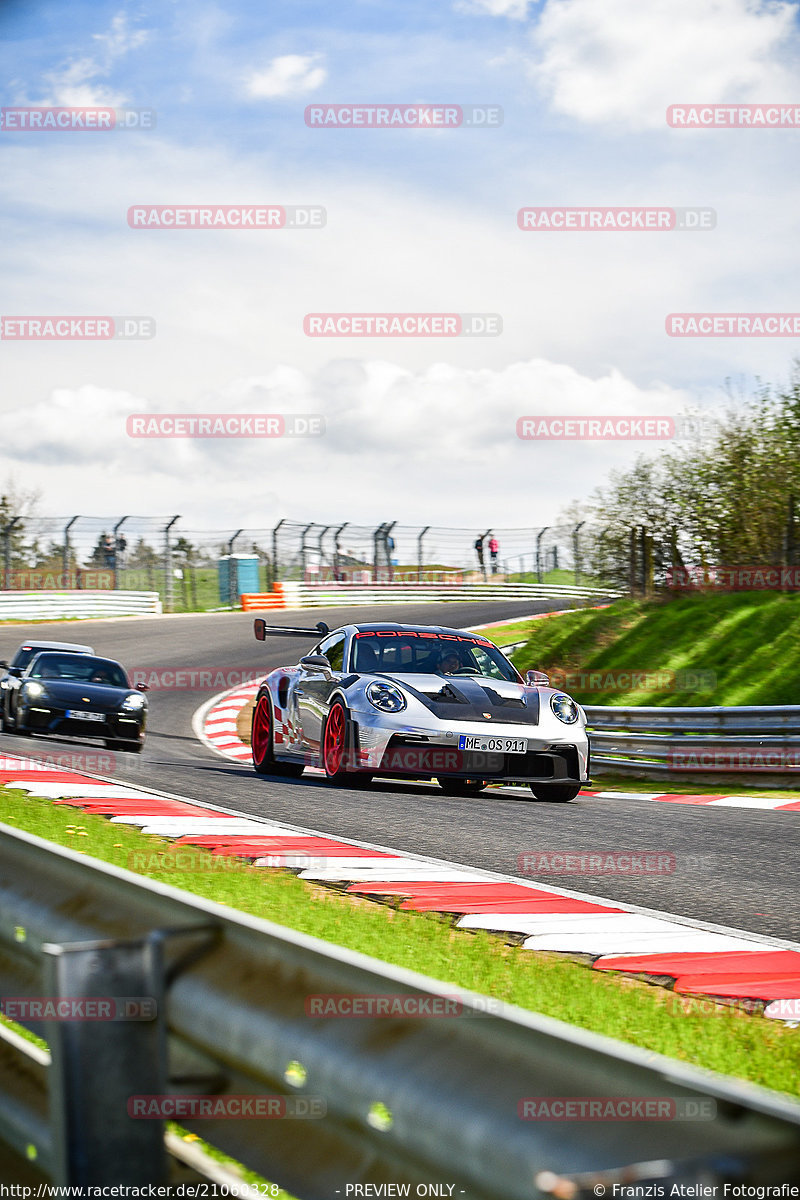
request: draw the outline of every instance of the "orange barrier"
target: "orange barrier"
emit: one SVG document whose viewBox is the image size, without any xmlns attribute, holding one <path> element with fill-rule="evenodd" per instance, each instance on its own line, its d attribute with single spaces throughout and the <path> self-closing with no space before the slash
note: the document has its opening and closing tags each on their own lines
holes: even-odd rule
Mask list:
<svg viewBox="0 0 800 1200">
<path fill-rule="evenodd" d="M 241 594 L 242 611 L 246 612 L 263 610 L 267 609 L 274 610 L 286 609 L 286 603 L 283 593 L 283 583 L 276 583 L 272 593 L 261 593 Z"/>
</svg>

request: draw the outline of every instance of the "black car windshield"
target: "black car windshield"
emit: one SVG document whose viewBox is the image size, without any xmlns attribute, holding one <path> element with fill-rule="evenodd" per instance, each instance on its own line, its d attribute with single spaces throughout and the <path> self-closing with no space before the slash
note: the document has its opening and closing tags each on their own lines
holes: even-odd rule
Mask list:
<svg viewBox="0 0 800 1200">
<path fill-rule="evenodd" d="M 45 681 L 49 679 L 118 688 L 129 688 L 129 683 L 124 671 L 120 665 L 112 660 L 87 655 L 50 653 L 43 653 L 38 656 L 29 669 L 27 678 Z"/>
<path fill-rule="evenodd" d="M 463 676 L 476 676 L 520 682 L 520 676 L 500 651 L 489 642 L 456 634 L 412 633 L 387 631 L 365 632 L 356 632 L 352 642 L 352 670 L 362 673 L 410 674 L 417 673 Z"/>
</svg>

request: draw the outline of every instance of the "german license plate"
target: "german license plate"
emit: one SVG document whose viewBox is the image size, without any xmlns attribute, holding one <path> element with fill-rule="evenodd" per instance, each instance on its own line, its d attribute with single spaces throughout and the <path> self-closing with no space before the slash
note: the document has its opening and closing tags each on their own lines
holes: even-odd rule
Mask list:
<svg viewBox="0 0 800 1200">
<path fill-rule="evenodd" d="M 64 716 L 68 719 L 76 719 L 97 722 L 103 722 L 105 719 L 105 714 L 96 712 L 80 710 L 67 710 Z"/>
<path fill-rule="evenodd" d="M 472 736 L 460 735 L 459 740 L 459 749 L 510 754 L 525 754 L 528 749 L 528 741 L 524 738 L 494 737 L 483 735 Z"/>
</svg>

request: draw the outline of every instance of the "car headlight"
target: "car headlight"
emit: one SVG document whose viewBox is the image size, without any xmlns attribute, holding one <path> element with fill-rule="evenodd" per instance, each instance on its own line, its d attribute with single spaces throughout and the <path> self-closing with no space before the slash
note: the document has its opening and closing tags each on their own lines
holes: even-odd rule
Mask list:
<svg viewBox="0 0 800 1200">
<path fill-rule="evenodd" d="M 552 695 L 550 701 L 551 708 L 555 716 L 561 721 L 566 724 L 574 724 L 578 719 L 580 715 L 580 710 L 578 704 L 567 695 L 559 692 Z"/>
<path fill-rule="evenodd" d="M 371 704 L 382 712 L 391 713 L 399 712 L 406 708 L 407 701 L 400 689 L 390 684 L 381 682 L 373 682 L 367 688 L 366 695 Z"/>
<path fill-rule="evenodd" d="M 139 710 L 143 708 L 145 704 L 145 697 L 140 693 L 135 693 L 126 697 L 122 704 L 122 709 L 130 711 L 135 710 Z"/>
<path fill-rule="evenodd" d="M 44 696 L 46 691 L 45 687 L 40 683 L 33 681 L 26 683 L 25 691 L 26 697 L 35 698 L 39 698 Z"/>
</svg>

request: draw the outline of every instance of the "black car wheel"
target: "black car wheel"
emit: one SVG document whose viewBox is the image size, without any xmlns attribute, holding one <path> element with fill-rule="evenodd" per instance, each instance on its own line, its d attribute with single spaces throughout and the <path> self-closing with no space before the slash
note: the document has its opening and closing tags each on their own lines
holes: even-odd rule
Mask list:
<svg viewBox="0 0 800 1200">
<path fill-rule="evenodd" d="M 480 794 L 487 785 L 488 781 L 450 777 L 438 777 L 437 781 L 444 792 L 449 795 L 458 796 L 471 796 Z"/>
<path fill-rule="evenodd" d="M 294 778 L 299 778 L 303 773 L 304 767 L 300 764 L 280 762 L 275 758 L 273 740 L 273 719 L 271 703 L 268 696 L 260 695 L 253 713 L 251 728 L 251 745 L 254 770 L 261 775 L 277 775 Z"/>
<path fill-rule="evenodd" d="M 565 803 L 571 801 L 580 793 L 581 785 L 565 784 L 530 784 L 531 791 L 536 799 L 541 801 Z"/>
</svg>

